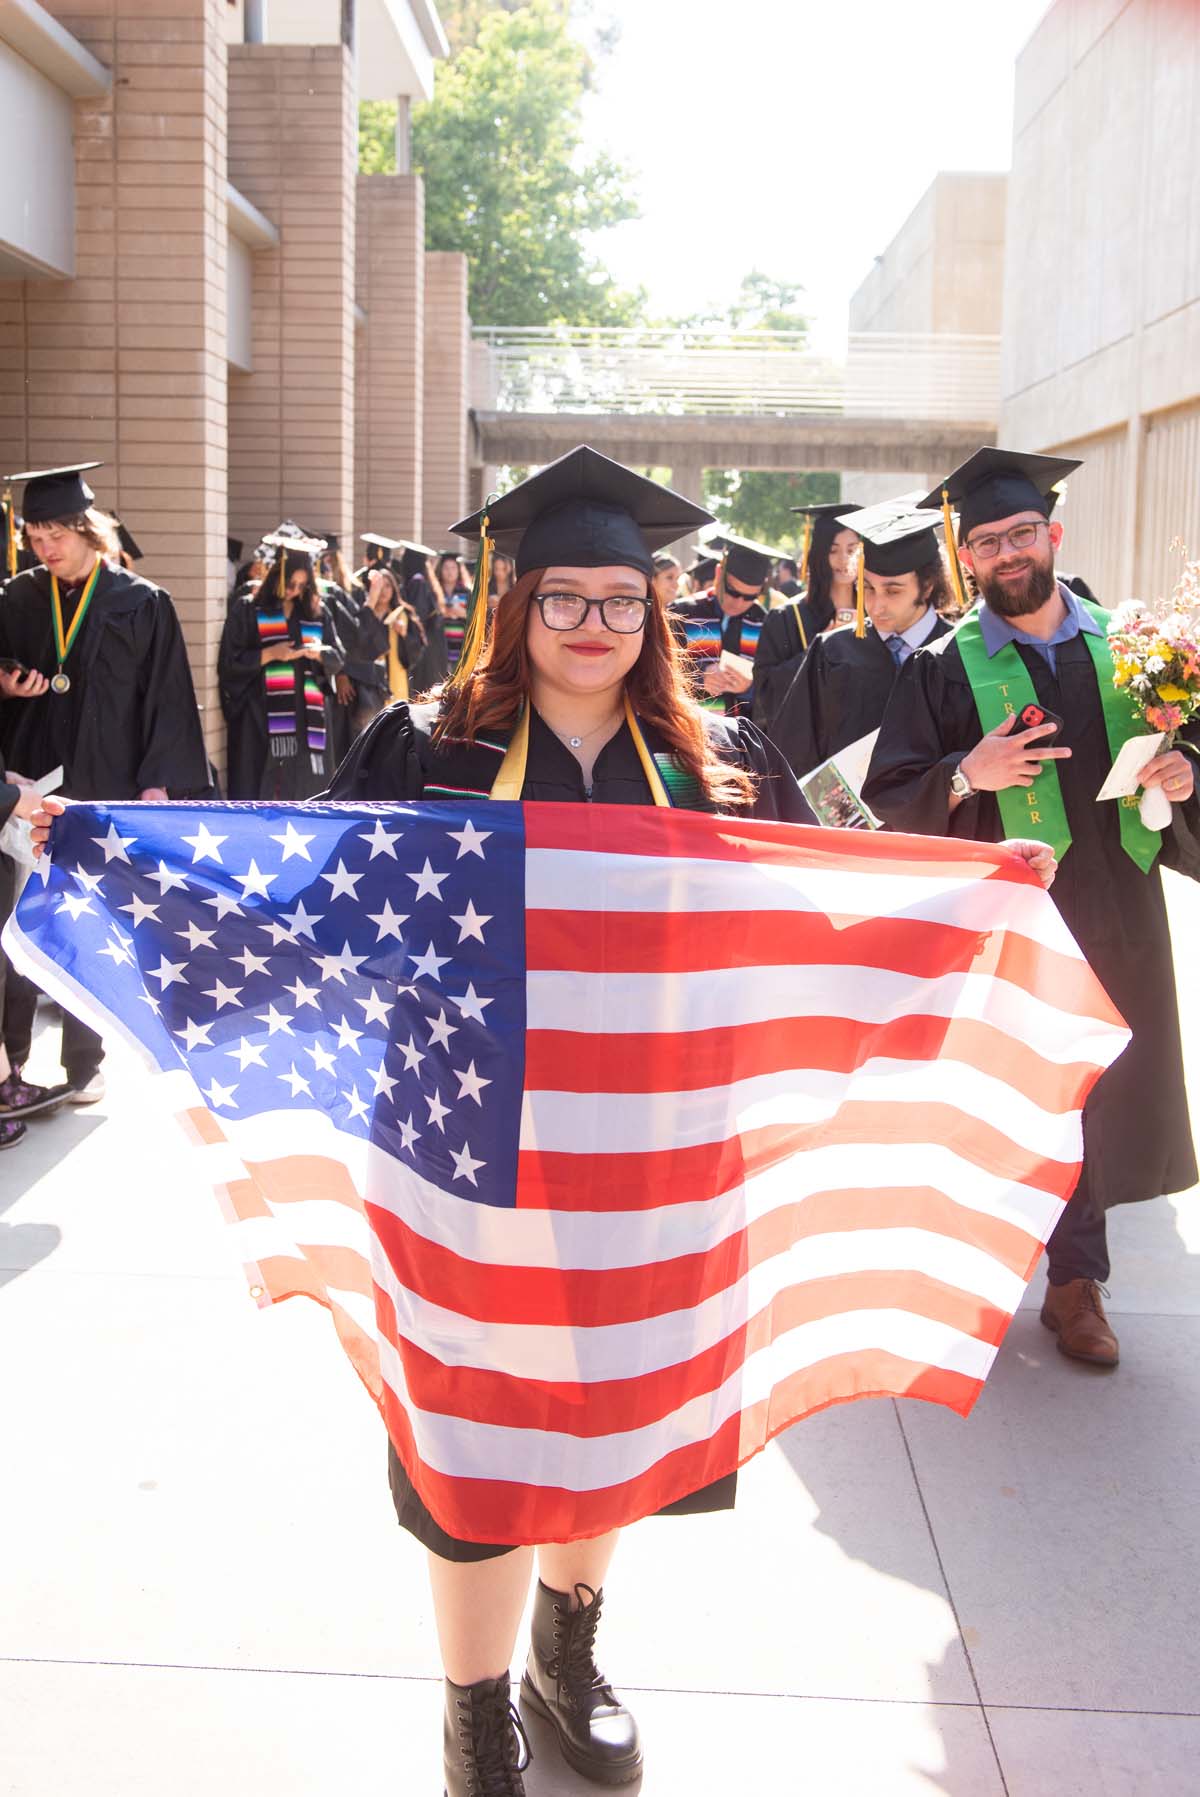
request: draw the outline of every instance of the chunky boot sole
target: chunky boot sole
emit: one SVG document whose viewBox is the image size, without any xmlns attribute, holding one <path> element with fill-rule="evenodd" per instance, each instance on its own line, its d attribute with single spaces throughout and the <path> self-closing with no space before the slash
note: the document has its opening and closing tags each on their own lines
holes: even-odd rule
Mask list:
<svg viewBox="0 0 1200 1797">
<path fill-rule="evenodd" d="M 1119 1363 L 1119 1352 L 1116 1356 L 1098 1355 L 1079 1351 L 1066 1346 L 1061 1336 L 1059 1322 L 1044 1310 L 1039 1315 L 1040 1323 L 1057 1336 L 1056 1346 L 1059 1352 L 1067 1357 L 1108 1370 L 1114 1369 Z"/>
<path fill-rule="evenodd" d="M 520 1689 L 521 1701 L 553 1728 L 562 1757 L 572 1768 L 590 1781 L 610 1787 L 622 1786 L 634 1782 L 643 1772 L 643 1755 L 633 1762 L 608 1765 L 598 1762 L 581 1751 L 560 1730 L 554 1712 L 533 1686 L 527 1674 L 523 1674 Z"/>
</svg>

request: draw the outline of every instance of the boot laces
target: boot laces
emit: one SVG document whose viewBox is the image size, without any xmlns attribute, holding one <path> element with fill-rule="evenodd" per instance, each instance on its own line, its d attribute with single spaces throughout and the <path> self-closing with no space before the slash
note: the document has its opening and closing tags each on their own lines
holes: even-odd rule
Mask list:
<svg viewBox="0 0 1200 1797">
<path fill-rule="evenodd" d="M 552 1670 L 555 1674 L 560 1696 L 565 1691 L 569 1701 L 576 1706 L 595 1694 L 603 1694 L 605 1701 L 615 1704 L 615 1696 L 595 1662 L 595 1646 L 602 1601 L 601 1596 L 590 1586 L 578 1584 L 574 1588 L 581 1605 L 579 1610 L 571 1611 L 564 1606 L 557 1612 L 562 1622 L 555 1632 L 560 1646 Z"/>
<path fill-rule="evenodd" d="M 1107 1320 L 1100 1300 L 1101 1294 L 1106 1298 L 1112 1297 L 1109 1289 L 1098 1281 L 1086 1280 L 1082 1288 L 1080 1308 L 1089 1308 L 1103 1319 Z"/>
<path fill-rule="evenodd" d="M 466 1727 L 460 1728 L 460 1735 L 469 1741 L 473 1760 L 470 1789 L 472 1797 L 523 1797 L 524 1787 L 520 1776 L 530 1763 L 531 1749 L 523 1723 L 504 1685 L 499 1684 L 469 1700 L 459 1700 L 459 1709 L 465 1711 Z"/>
</svg>

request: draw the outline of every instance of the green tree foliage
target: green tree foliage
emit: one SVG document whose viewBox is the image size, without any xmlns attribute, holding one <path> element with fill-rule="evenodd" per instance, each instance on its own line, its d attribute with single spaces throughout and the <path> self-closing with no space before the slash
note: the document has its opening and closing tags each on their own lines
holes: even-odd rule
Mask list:
<svg viewBox="0 0 1200 1797">
<path fill-rule="evenodd" d="M 705 503 L 728 531 L 795 554 L 799 548 L 804 520 L 792 514 L 790 507 L 831 502 L 840 498 L 841 476 L 835 472 L 739 471 L 707 470 L 705 477 Z"/>
<path fill-rule="evenodd" d="M 620 291 L 585 246 L 589 235 L 638 216 L 629 171 L 606 154 L 584 159 L 580 107 L 593 70 L 587 50 L 571 33 L 566 0 L 534 0 L 508 7 L 469 1 L 449 12 L 458 55 L 437 67 L 434 99 L 413 112 L 413 165 L 424 175 L 427 248 L 465 252 L 469 262 L 471 316 L 481 325 L 621 325 L 636 321 L 644 302 L 642 294 Z M 380 173 L 394 171 L 394 107 L 375 101 L 360 108 L 360 169 Z"/>
</svg>

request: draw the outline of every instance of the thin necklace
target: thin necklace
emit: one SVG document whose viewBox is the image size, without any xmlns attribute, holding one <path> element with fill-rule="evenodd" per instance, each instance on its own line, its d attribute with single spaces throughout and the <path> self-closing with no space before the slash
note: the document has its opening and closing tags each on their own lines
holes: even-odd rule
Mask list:
<svg viewBox="0 0 1200 1797">
<path fill-rule="evenodd" d="M 614 713 L 610 718 L 581 735 L 566 736 L 552 725 L 548 726 L 560 741 L 564 743 L 573 750 L 581 748 L 590 738 L 609 726 L 620 721 L 622 713 Z"/>
</svg>

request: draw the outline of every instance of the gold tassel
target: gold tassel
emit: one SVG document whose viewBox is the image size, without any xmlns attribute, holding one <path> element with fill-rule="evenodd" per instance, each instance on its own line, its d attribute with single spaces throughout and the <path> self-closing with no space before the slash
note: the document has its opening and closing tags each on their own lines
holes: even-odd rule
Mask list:
<svg viewBox="0 0 1200 1797">
<path fill-rule="evenodd" d="M 3 495 L 2 506 L 6 531 L 6 558 L 7 574 L 10 579 L 17 574 L 17 555 L 15 509 L 12 488 L 6 488 Z"/>
<path fill-rule="evenodd" d="M 946 545 L 951 576 L 957 602 L 961 611 L 965 614 L 969 607 L 962 579 L 948 490 L 945 484 L 942 489 L 942 512 Z"/>
<path fill-rule="evenodd" d="M 855 636 L 861 640 L 866 634 L 865 595 L 865 546 L 860 544 L 857 575 Z"/>
<path fill-rule="evenodd" d="M 799 572 L 799 582 L 802 587 L 806 587 L 808 579 L 809 561 L 813 529 L 813 522 L 811 516 L 806 516 L 803 525 L 801 556 Z"/>
<path fill-rule="evenodd" d="M 410 695 L 407 671 L 401 663 L 398 652 L 398 639 L 396 629 L 388 627 L 388 653 L 387 658 L 389 697 L 393 702 L 398 700 L 407 701 Z"/>
<path fill-rule="evenodd" d="M 714 586 L 714 594 L 719 604 L 724 600 L 726 592 L 726 575 L 728 552 L 727 550 L 720 560 L 717 571 Z"/>
<path fill-rule="evenodd" d="M 489 534 L 490 512 L 486 506 L 481 517 L 480 546 L 470 600 L 466 629 L 458 663 L 447 684 L 447 690 L 456 690 L 469 679 L 479 660 L 487 636 L 488 598 L 494 543 Z M 495 495 L 488 500 L 489 507 Z"/>
<path fill-rule="evenodd" d="M 281 600 L 286 596 L 287 587 L 286 564 L 286 551 L 281 544 L 278 551 L 279 556 L 278 593 Z"/>
</svg>

